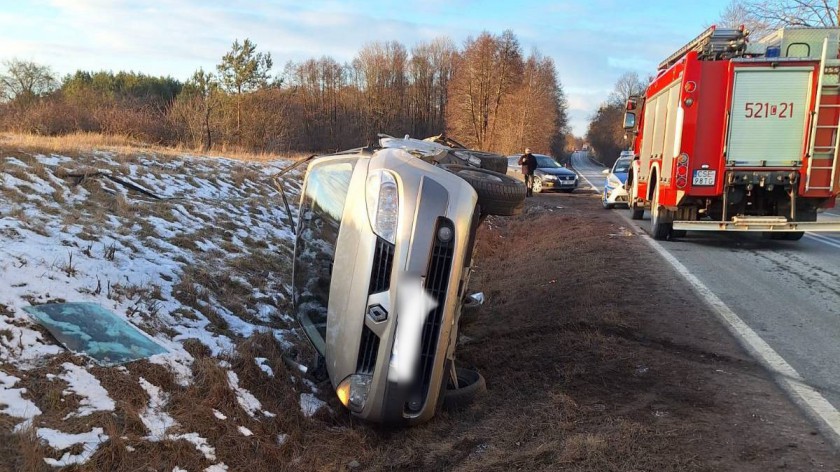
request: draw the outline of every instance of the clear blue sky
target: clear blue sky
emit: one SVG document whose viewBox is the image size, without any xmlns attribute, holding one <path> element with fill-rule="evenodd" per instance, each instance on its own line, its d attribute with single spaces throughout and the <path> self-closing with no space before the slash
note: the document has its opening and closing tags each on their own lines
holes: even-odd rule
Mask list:
<svg viewBox="0 0 840 472">
<path fill-rule="evenodd" d="M 383 40 L 398 40 L 410 49 L 415 43 L 447 35 L 460 46 L 466 38 L 487 31 L 497 34 L 509 28 L 518 36 L 526 55 L 534 48 L 554 59 L 570 105 L 570 115 L 575 134 L 584 134 L 589 117 L 607 96 L 618 76 L 632 70 L 644 77 L 655 72 L 656 63 L 716 21 L 728 0 L 689 2 L 670 0 L 625 1 L 617 0 L 560 1 L 556 0 L 499 0 L 483 1 L 453 0 L 353 1 L 255 0 L 0 0 L 0 60 L 18 58 L 50 65 L 60 76 L 77 70 L 129 70 L 186 80 L 199 66 L 211 71 L 235 39 L 251 38 L 261 51 L 271 52 L 278 74 L 286 61 L 329 55 L 340 61 L 349 61 L 365 43 Z"/>
</svg>

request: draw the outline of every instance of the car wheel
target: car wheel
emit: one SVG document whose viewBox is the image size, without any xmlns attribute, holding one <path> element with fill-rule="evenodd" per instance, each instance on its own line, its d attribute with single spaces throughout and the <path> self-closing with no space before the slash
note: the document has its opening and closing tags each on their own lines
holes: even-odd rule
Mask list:
<svg viewBox="0 0 840 472">
<path fill-rule="evenodd" d="M 524 206 L 526 191 L 525 184 L 512 177 L 484 169 L 456 165 L 446 164 L 441 167 L 457 175 L 469 183 L 475 190 L 478 196 L 478 203 L 485 214 L 504 216 L 520 214 Z"/>
<path fill-rule="evenodd" d="M 443 404 L 443 408 L 447 410 L 455 410 L 463 408 L 472 403 L 478 396 L 486 391 L 486 383 L 484 378 L 477 370 L 462 368 L 455 368 L 458 385 L 454 385 L 450 378 L 444 393 Z"/>
<path fill-rule="evenodd" d="M 605 193 L 603 196 L 602 194 L 602 206 L 603 208 L 608 210 L 614 208 L 614 204 L 609 204 Z"/>
<path fill-rule="evenodd" d="M 535 193 L 541 193 L 543 189 L 542 184 L 541 178 L 536 176 L 533 177 L 532 186 L 532 192 Z"/>
</svg>

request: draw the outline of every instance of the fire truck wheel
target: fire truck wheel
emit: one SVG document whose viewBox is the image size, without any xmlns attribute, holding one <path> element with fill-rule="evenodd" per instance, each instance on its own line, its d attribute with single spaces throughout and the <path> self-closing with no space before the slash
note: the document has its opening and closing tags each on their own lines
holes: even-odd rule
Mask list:
<svg viewBox="0 0 840 472">
<path fill-rule="evenodd" d="M 798 241 L 804 236 L 804 232 L 763 232 L 761 236 L 765 239 L 777 240 Z"/>
<path fill-rule="evenodd" d="M 631 173 L 630 179 L 632 179 L 629 191 L 630 192 L 628 206 L 631 211 L 631 220 L 642 220 L 644 215 L 644 208 L 639 206 L 637 199 L 638 195 L 638 186 Z"/>
<path fill-rule="evenodd" d="M 659 199 L 659 186 L 657 185 L 654 189 L 654 193 L 651 206 L 651 233 L 654 239 L 659 240 L 667 240 L 671 234 L 672 230 L 672 225 L 670 211 L 666 209 L 660 208 Z"/>
<path fill-rule="evenodd" d="M 684 237 L 688 234 L 686 230 L 672 230 L 671 235 L 672 238 L 679 238 Z"/>
</svg>

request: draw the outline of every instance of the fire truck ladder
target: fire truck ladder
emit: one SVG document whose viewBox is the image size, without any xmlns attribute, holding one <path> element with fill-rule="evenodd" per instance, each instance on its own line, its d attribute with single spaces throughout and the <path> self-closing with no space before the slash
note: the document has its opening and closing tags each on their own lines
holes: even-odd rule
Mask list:
<svg viewBox="0 0 840 472">
<path fill-rule="evenodd" d="M 838 59 L 838 50 L 840 46 L 840 40 L 836 37 L 824 38 L 821 58 L 816 101 L 812 119 L 813 123 L 809 141 L 809 157 L 806 172 L 805 191 L 814 190 L 826 190 L 830 192 L 834 190 L 838 166 L 838 136 L 840 132 L 840 78 L 840 59 Z M 831 133 L 830 144 L 817 145 L 817 135 L 819 131 Z M 824 110 L 835 119 L 830 124 L 820 125 L 819 119 Z M 818 160 L 823 161 L 831 160 L 831 165 L 827 165 L 823 162 L 818 164 L 813 163 Z M 831 97 L 830 103 L 824 103 L 824 97 Z M 829 177 L 828 186 L 823 185 L 825 177 Z M 812 178 L 819 184 L 812 186 Z M 831 69 L 833 73 L 826 74 L 826 69 Z"/>
<path fill-rule="evenodd" d="M 697 51 L 701 59 L 717 59 L 726 56 L 731 57 L 740 54 L 745 48 L 746 44 L 745 39 L 748 34 L 743 27 L 735 29 L 719 29 L 715 26 L 712 26 L 670 56 L 659 64 L 659 70 L 667 69 L 677 62 L 688 53 L 692 51 Z"/>
</svg>

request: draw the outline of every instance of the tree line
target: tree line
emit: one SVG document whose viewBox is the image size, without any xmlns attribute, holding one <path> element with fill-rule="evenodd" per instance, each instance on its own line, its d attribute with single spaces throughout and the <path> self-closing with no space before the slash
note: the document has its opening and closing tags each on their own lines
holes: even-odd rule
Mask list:
<svg viewBox="0 0 840 472">
<path fill-rule="evenodd" d="M 560 157 L 569 134 L 566 101 L 555 64 L 536 50 L 526 56 L 512 30 L 497 34 L 486 32 L 468 39 L 460 49 L 446 36 L 408 48 L 396 41 L 369 43 L 349 62 L 342 63 L 328 56 L 284 64 L 278 71 L 269 52 L 260 52 L 252 40 L 235 41 L 213 70 L 198 69 L 186 82 L 167 77 L 156 77 L 137 72 L 79 71 L 59 79 L 47 65 L 14 59 L 6 60 L 0 73 L 0 130 L 51 135 L 85 132 L 125 135 L 148 143 L 199 149 L 232 149 L 261 152 L 330 152 L 374 143 L 378 133 L 421 138 L 444 133 L 471 147 L 507 154 L 521 151 L 525 146 Z"/>
<path fill-rule="evenodd" d="M 840 14 L 840 1 L 814 0 L 732 0 L 720 14 L 716 25 L 733 28 L 744 25 L 753 40 L 760 38 L 765 34 L 786 26 L 817 27 L 839 27 L 838 14 Z M 641 81 L 636 73 L 626 73 L 619 78 L 607 100 L 601 104 L 592 117 L 587 130 L 586 139 L 600 161 L 606 165 L 613 165 L 621 150 L 627 149 L 632 143 L 626 138 L 622 127 L 626 100 L 629 96 L 643 93 L 652 76 L 645 81 Z"/>
</svg>

